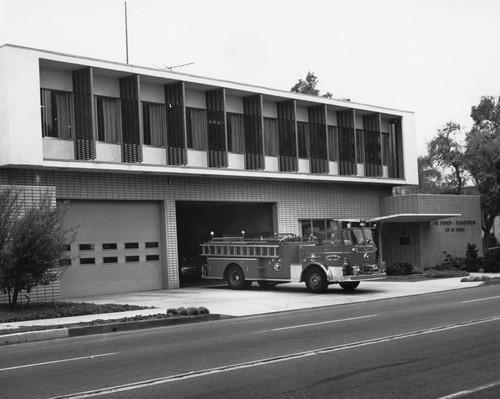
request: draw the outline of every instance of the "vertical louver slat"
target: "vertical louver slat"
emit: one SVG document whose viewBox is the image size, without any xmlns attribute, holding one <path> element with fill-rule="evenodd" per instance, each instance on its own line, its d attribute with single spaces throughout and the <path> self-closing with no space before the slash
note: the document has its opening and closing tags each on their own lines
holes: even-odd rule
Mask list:
<svg viewBox="0 0 500 399">
<path fill-rule="evenodd" d="M 356 175 L 357 172 L 355 144 L 354 115 L 352 110 L 347 110 L 345 111 L 337 111 L 338 132 L 339 140 L 339 169 L 340 175 Z"/>
<path fill-rule="evenodd" d="M 245 136 L 245 161 L 246 169 L 253 170 L 260 170 L 264 169 L 263 137 L 262 99 L 261 95 L 243 98 L 244 112 Z"/>
<path fill-rule="evenodd" d="M 73 93 L 75 117 L 75 160 L 91 160 L 96 158 L 96 148 L 94 136 L 94 127 L 93 89 L 92 68 L 86 68 L 81 70 L 73 71 Z"/>
<path fill-rule="evenodd" d="M 295 117 L 295 102 L 292 100 L 278 103 L 277 104 L 278 122 L 279 144 L 279 165 L 280 171 L 298 171 L 297 146 L 297 137 Z"/>
<path fill-rule="evenodd" d="M 328 149 L 326 115 L 326 107 L 322 105 L 308 108 L 309 115 L 310 137 L 310 153 L 311 151 L 310 167 L 312 173 L 328 173 L 329 170 L 328 165 Z"/>
<path fill-rule="evenodd" d="M 184 82 L 176 82 L 176 83 L 165 85 L 165 93 L 167 120 L 167 165 L 183 165 L 187 164 L 186 135 L 185 106 L 184 98 L 185 96 L 185 89 Z"/>
<path fill-rule="evenodd" d="M 142 162 L 142 150 L 140 128 L 140 111 L 139 88 L 139 75 L 134 75 L 120 79 L 120 94 L 121 104 L 122 126 L 122 161 L 128 163 L 137 163 Z"/>
<path fill-rule="evenodd" d="M 225 93 L 224 89 L 217 89 L 212 91 L 206 92 L 207 119 L 208 129 L 208 166 L 219 168 L 228 166 L 228 159 L 226 135 L 225 116 Z"/>
<path fill-rule="evenodd" d="M 363 121 L 365 140 L 364 139 L 365 147 L 365 172 L 366 176 L 382 176 L 381 142 L 381 137 L 380 114 L 365 115 L 363 117 Z"/>
</svg>

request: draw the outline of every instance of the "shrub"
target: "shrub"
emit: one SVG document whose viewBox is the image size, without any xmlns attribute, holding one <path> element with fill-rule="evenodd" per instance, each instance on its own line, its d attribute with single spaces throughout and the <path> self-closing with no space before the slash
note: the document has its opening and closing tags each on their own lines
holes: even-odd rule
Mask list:
<svg viewBox="0 0 500 399">
<path fill-rule="evenodd" d="M 204 307 L 200 307 L 199 310 L 200 314 L 203 315 L 208 314 L 210 313 L 208 309 Z"/>
<path fill-rule="evenodd" d="M 198 308 L 194 307 L 190 307 L 186 310 L 188 310 L 188 313 L 190 316 L 195 315 L 199 315 L 200 313 Z"/>
<path fill-rule="evenodd" d="M 407 262 L 398 262 L 387 265 L 386 270 L 386 274 L 389 276 L 398 276 L 416 274 L 420 273 L 421 272 L 416 269 L 414 269 L 413 265 L 411 263 Z"/>
<path fill-rule="evenodd" d="M 477 271 L 479 267 L 478 249 L 477 248 L 475 244 L 470 244 L 469 242 L 467 245 L 465 261 L 465 267 L 467 271 L 472 272 Z"/>
<path fill-rule="evenodd" d="M 492 273 L 496 273 L 500 272 L 500 249 L 496 249 L 488 251 L 482 260 L 480 267 L 482 267 L 485 273 L 486 272 Z"/>
<path fill-rule="evenodd" d="M 182 307 L 178 309 L 178 314 L 181 316 L 188 316 L 189 314 L 188 310 L 186 308 Z"/>
<path fill-rule="evenodd" d="M 445 256 L 443 261 L 441 264 L 435 265 L 434 269 L 437 270 L 465 270 L 465 260 L 462 258 L 454 256 L 450 254 L 445 251 L 443 251 L 443 252 Z"/>
</svg>

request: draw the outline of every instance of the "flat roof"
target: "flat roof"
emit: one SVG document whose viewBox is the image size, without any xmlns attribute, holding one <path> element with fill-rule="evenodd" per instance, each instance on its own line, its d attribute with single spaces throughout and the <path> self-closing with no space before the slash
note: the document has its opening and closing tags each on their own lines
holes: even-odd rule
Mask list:
<svg viewBox="0 0 500 399">
<path fill-rule="evenodd" d="M 412 223 L 429 222 L 444 219 L 461 216 L 461 214 L 428 214 L 406 213 L 400 214 L 395 214 L 373 218 L 366 221 L 371 222 L 379 222 L 402 223 Z"/>
</svg>

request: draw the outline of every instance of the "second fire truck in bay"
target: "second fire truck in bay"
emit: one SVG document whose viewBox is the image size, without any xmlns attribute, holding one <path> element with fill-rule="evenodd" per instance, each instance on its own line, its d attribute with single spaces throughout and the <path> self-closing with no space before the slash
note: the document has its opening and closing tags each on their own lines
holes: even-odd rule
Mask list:
<svg viewBox="0 0 500 399">
<path fill-rule="evenodd" d="M 313 293 L 325 292 L 329 284 L 339 284 L 344 290 L 354 290 L 362 280 L 369 280 L 385 278 L 385 273 L 378 265 L 372 231 L 369 227 L 361 226 L 343 229 L 333 233 L 329 239 L 320 242 L 311 237 L 303 238 L 290 234 L 283 234 L 268 238 L 261 237 L 257 238 L 233 237 L 213 238 L 201 245 L 201 255 L 204 259 L 203 274 L 205 278 L 226 280 L 231 289 L 247 289 L 254 281 L 263 287 L 272 287 L 280 283 L 305 282 L 307 289 Z"/>
</svg>

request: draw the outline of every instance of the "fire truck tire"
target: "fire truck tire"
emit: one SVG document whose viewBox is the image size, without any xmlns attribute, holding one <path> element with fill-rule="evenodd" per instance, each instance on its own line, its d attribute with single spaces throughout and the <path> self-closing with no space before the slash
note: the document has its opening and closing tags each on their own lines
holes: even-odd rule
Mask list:
<svg viewBox="0 0 500 399">
<path fill-rule="evenodd" d="M 358 281 L 356 282 L 342 282 L 338 284 L 345 290 L 348 291 L 352 291 L 356 289 L 359 286 L 360 282 Z"/>
<path fill-rule="evenodd" d="M 305 283 L 306 281 L 306 286 L 309 291 L 315 293 L 322 293 L 326 291 L 328 286 L 328 282 L 325 274 L 319 267 L 315 267 L 307 272 Z"/>
<path fill-rule="evenodd" d="M 249 288 L 252 282 L 245 280 L 245 277 L 243 271 L 240 266 L 234 265 L 229 268 L 227 273 L 227 277 L 226 279 L 228 284 L 231 289 L 237 290 L 241 290 Z"/>
<path fill-rule="evenodd" d="M 259 286 L 264 289 L 271 289 L 275 287 L 278 283 L 269 281 L 258 281 Z"/>
</svg>

